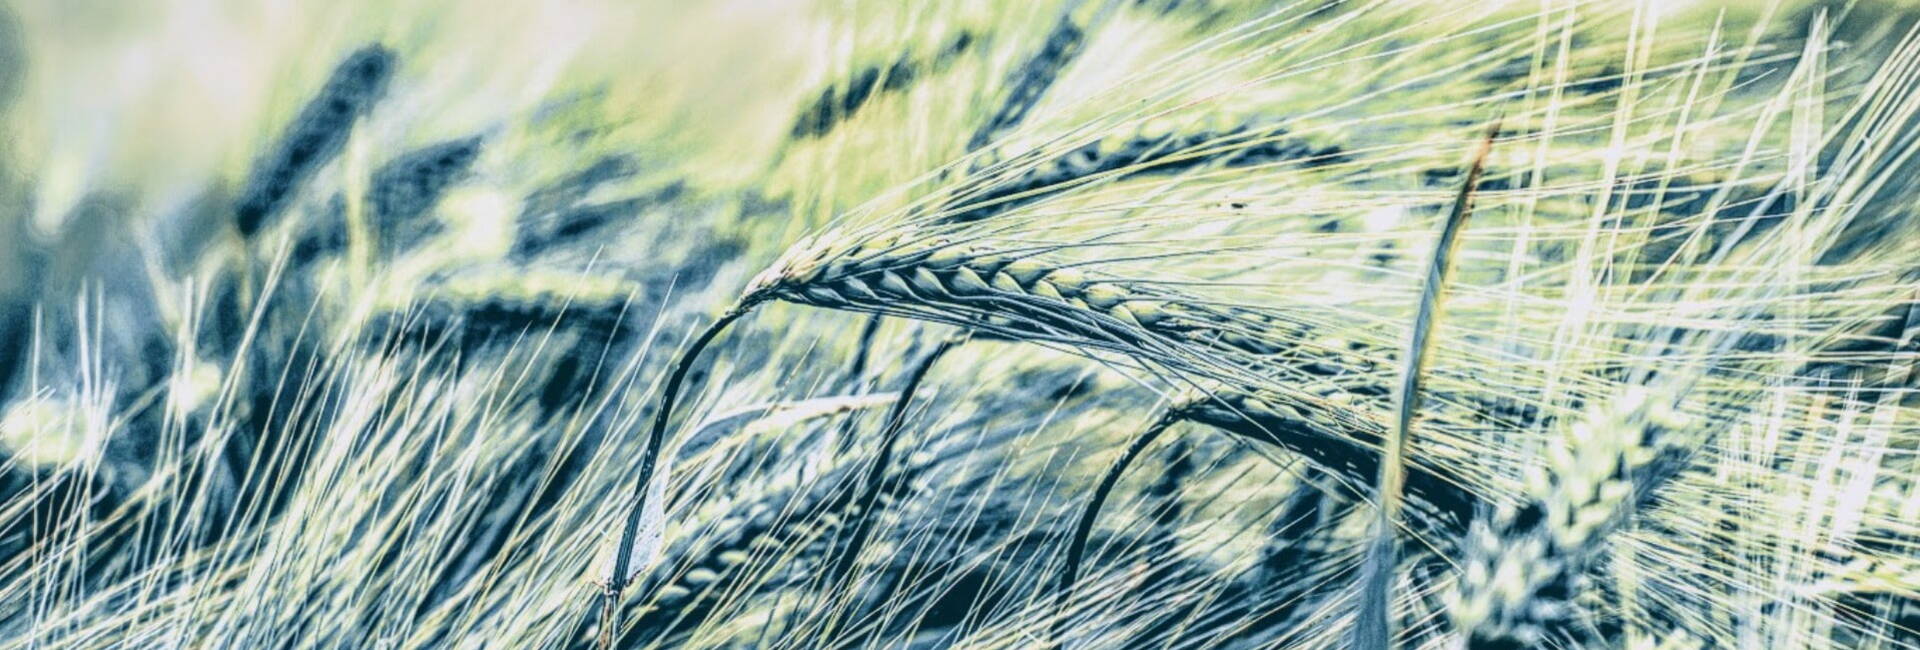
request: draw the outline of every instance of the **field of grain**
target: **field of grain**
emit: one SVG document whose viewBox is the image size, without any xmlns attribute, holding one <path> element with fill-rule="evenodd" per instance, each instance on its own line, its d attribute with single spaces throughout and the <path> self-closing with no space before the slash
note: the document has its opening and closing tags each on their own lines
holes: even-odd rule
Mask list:
<svg viewBox="0 0 1920 650">
<path fill-rule="evenodd" d="M 1742 648 L 1920 649 L 1920 8 L 1898 0 L 547 0 L 531 1 L 11 0 L 0 17 L 0 650 L 199 648 L 1311 649 Z"/>
</svg>

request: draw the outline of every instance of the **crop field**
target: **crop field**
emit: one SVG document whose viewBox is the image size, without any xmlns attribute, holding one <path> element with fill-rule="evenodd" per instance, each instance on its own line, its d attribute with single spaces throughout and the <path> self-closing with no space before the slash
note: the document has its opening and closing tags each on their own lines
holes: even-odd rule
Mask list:
<svg viewBox="0 0 1920 650">
<path fill-rule="evenodd" d="M 0 0 L 0 650 L 111 649 L 1333 649 L 1920 649 L 1920 6 L 1901 0 L 279 0 Z"/>
</svg>

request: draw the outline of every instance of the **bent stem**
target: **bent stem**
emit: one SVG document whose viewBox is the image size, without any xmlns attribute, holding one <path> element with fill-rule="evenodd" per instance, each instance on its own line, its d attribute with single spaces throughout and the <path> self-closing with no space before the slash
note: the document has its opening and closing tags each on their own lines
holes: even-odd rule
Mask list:
<svg viewBox="0 0 1920 650">
<path fill-rule="evenodd" d="M 1109 468 L 1082 513 L 1076 525 L 1056 591 L 1056 615 L 1053 632 L 1053 648 L 1058 649 L 1064 646 L 1065 622 L 1067 618 L 1066 609 L 1071 599 L 1094 522 L 1120 477 L 1132 462 L 1178 419 L 1173 409 L 1164 414 L 1137 437 L 1118 460 Z"/>
<path fill-rule="evenodd" d="M 855 353 L 848 370 L 846 392 L 851 393 L 861 392 L 869 383 L 866 376 L 872 347 L 883 319 L 881 314 L 870 314 L 861 332 Z M 850 417 L 842 421 L 835 433 L 832 443 L 831 453 L 837 456 L 850 451 L 852 431 L 856 418 Z"/>
<path fill-rule="evenodd" d="M 860 552 L 870 537 L 872 526 L 878 515 L 876 506 L 885 484 L 885 474 L 904 423 L 906 412 L 912 396 L 931 368 L 942 356 L 963 341 L 960 337 L 953 337 L 940 342 L 914 367 L 892 408 L 882 435 L 881 446 L 864 479 L 864 489 L 857 502 L 858 519 L 848 545 L 838 557 L 829 574 L 831 579 L 838 581 L 850 573 Z"/>
<path fill-rule="evenodd" d="M 619 544 L 616 548 L 612 571 L 601 594 L 601 625 L 598 646 L 601 650 L 610 650 L 622 624 L 621 601 L 634 569 L 632 565 L 633 545 L 642 522 L 646 498 L 666 436 L 666 431 L 680 388 L 701 352 L 732 323 L 745 315 L 758 305 L 758 300 L 750 298 L 739 303 L 704 330 L 678 358 L 663 389 L 661 405 L 656 413 L 642 457 L 641 473 L 631 500 L 633 504 L 624 525 Z"/>
<path fill-rule="evenodd" d="M 965 334 L 943 339 L 910 370 L 907 379 L 889 413 L 882 434 L 881 445 L 864 478 L 862 491 L 853 510 L 857 518 L 847 544 L 835 558 L 827 576 L 828 584 L 840 585 L 846 588 L 830 590 L 828 594 L 839 593 L 844 598 L 850 598 L 854 591 L 848 582 L 860 554 L 870 538 L 873 526 L 879 518 L 880 497 L 887 484 L 885 475 L 899 437 L 912 396 L 935 363 L 949 351 L 965 341 Z M 822 634 L 831 634 L 831 627 Z"/>
</svg>

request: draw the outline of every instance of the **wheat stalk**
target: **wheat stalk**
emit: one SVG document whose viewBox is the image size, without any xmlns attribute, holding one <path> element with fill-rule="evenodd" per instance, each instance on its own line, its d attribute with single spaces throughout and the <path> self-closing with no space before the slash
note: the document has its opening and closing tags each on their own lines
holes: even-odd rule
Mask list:
<svg viewBox="0 0 1920 650">
<path fill-rule="evenodd" d="M 1137 436 L 1103 476 L 1079 516 L 1068 544 L 1068 551 L 1056 587 L 1056 615 L 1051 648 L 1061 648 L 1064 642 L 1067 607 L 1073 597 L 1073 589 L 1079 578 L 1080 566 L 1096 520 L 1111 492 L 1128 466 L 1177 421 L 1174 409 L 1158 418 Z"/>
<path fill-rule="evenodd" d="M 640 476 L 635 486 L 631 505 L 615 551 L 610 575 L 602 587 L 599 647 L 603 650 L 610 649 L 622 625 L 621 600 L 634 572 L 633 565 L 634 545 L 645 517 L 648 493 L 652 488 L 657 461 L 666 440 L 666 430 L 678 392 L 699 355 L 726 327 L 746 314 L 754 303 L 744 303 L 723 315 L 699 334 L 677 359 L 662 390 L 662 403 L 655 415 L 643 453 Z"/>
<path fill-rule="evenodd" d="M 1063 625 L 1092 527 L 1119 478 L 1145 449 L 1174 424 L 1185 421 L 1200 423 L 1299 453 L 1324 470 L 1331 471 L 1352 490 L 1366 485 L 1381 471 L 1379 457 L 1369 449 L 1345 448 L 1328 434 L 1310 432 L 1314 418 L 1285 403 L 1287 397 L 1277 393 L 1250 394 L 1216 389 L 1212 394 L 1195 394 L 1181 400 L 1142 432 L 1105 473 L 1078 518 L 1056 589 L 1057 625 Z M 1438 525 L 1442 530 L 1456 530 L 1479 506 L 1476 497 L 1437 473 L 1417 465 L 1404 468 L 1407 493 L 1423 521 Z M 1381 436 L 1378 429 L 1358 428 L 1377 441 Z M 1057 626 L 1053 636 L 1056 648 L 1064 634 Z"/>
<path fill-rule="evenodd" d="M 794 544 L 822 536 L 875 504 L 863 504 L 855 498 L 859 465 L 844 465 L 806 485 L 748 495 L 735 510 L 736 515 L 724 517 L 684 543 L 674 545 L 671 558 L 656 569 L 647 584 L 650 598 L 642 603 L 643 610 L 634 630 L 621 630 L 622 637 L 648 632 L 669 632 L 701 624 L 719 606 L 718 600 L 746 588 L 753 569 L 768 561 L 765 557 L 783 552 Z M 914 474 L 927 468 L 917 464 L 903 473 Z"/>
<path fill-rule="evenodd" d="M 937 361 L 965 340 L 960 337 L 950 337 L 939 342 L 916 363 L 910 369 L 898 400 L 890 411 L 880 437 L 880 446 L 861 482 L 861 495 L 855 500 L 857 516 L 847 540 L 831 563 L 826 574 L 827 583 L 835 586 L 829 590 L 829 600 L 839 600 L 854 593 L 849 584 L 854 567 L 870 538 L 874 526 L 880 518 L 882 495 L 893 491 L 887 488 L 901 484 L 901 478 L 888 479 L 886 473 L 905 422 L 907 407 L 919 385 Z M 829 635 L 839 625 L 839 616 L 825 629 Z"/>
</svg>

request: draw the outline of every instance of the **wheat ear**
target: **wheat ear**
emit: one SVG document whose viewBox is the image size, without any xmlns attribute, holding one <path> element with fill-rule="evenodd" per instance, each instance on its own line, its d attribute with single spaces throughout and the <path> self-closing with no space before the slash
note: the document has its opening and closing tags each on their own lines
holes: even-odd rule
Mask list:
<svg viewBox="0 0 1920 650">
<path fill-rule="evenodd" d="M 268 154 L 255 165 L 234 208 L 236 230 L 248 239 L 271 225 L 273 220 L 324 165 L 344 149 L 355 122 L 367 114 L 384 94 L 394 69 L 398 67 L 398 57 L 383 45 L 373 44 L 356 50 L 338 64 L 319 93 L 293 120 Z"/>
<path fill-rule="evenodd" d="M 1299 328 L 1247 310 L 1217 307 L 1177 293 L 1099 278 L 1044 258 L 1045 250 L 995 251 L 976 244 L 912 232 L 872 238 L 851 246 L 819 239 L 802 242 L 752 284 L 747 295 L 826 308 L 891 315 L 970 328 L 1016 340 L 1056 344 L 1081 351 L 1111 353 L 1236 385 L 1270 381 L 1254 369 L 1262 363 L 1251 358 L 1275 355 L 1289 349 L 1279 342 Z"/>
<path fill-rule="evenodd" d="M 1640 387 L 1619 398 L 1565 431 L 1547 455 L 1549 465 L 1531 469 L 1524 488 L 1530 500 L 1523 508 L 1506 510 L 1475 523 L 1463 545 L 1466 557 L 1461 578 L 1447 597 L 1447 608 L 1456 629 L 1472 648 L 1531 647 L 1541 643 L 1570 641 L 1564 637 L 1579 579 L 1608 535 L 1641 509 L 1639 502 L 1684 465 L 1661 451 L 1659 430 L 1686 426 L 1670 402 Z"/>
<path fill-rule="evenodd" d="M 1083 353 L 1105 352 L 1120 355 L 1220 386 L 1206 391 L 1215 396 L 1182 410 L 1184 417 L 1298 453 L 1354 486 L 1371 486 L 1377 477 L 1385 427 L 1330 400 L 1274 381 L 1259 358 L 1284 351 L 1284 336 L 1267 332 L 1290 326 L 1275 319 L 1255 320 L 1253 312 L 1228 312 L 1170 291 L 1130 287 L 1094 279 L 1072 267 L 1060 267 L 1033 255 L 994 252 L 937 238 L 904 239 L 898 234 L 839 249 L 816 240 L 796 246 L 788 256 L 755 279 L 747 295 L 752 301 L 773 299 L 826 308 L 897 316 L 979 329 L 983 334 L 1058 345 Z M 1464 524 L 1480 500 L 1458 480 L 1415 461 L 1407 465 L 1407 492 L 1421 500 L 1429 511 Z"/>
</svg>

